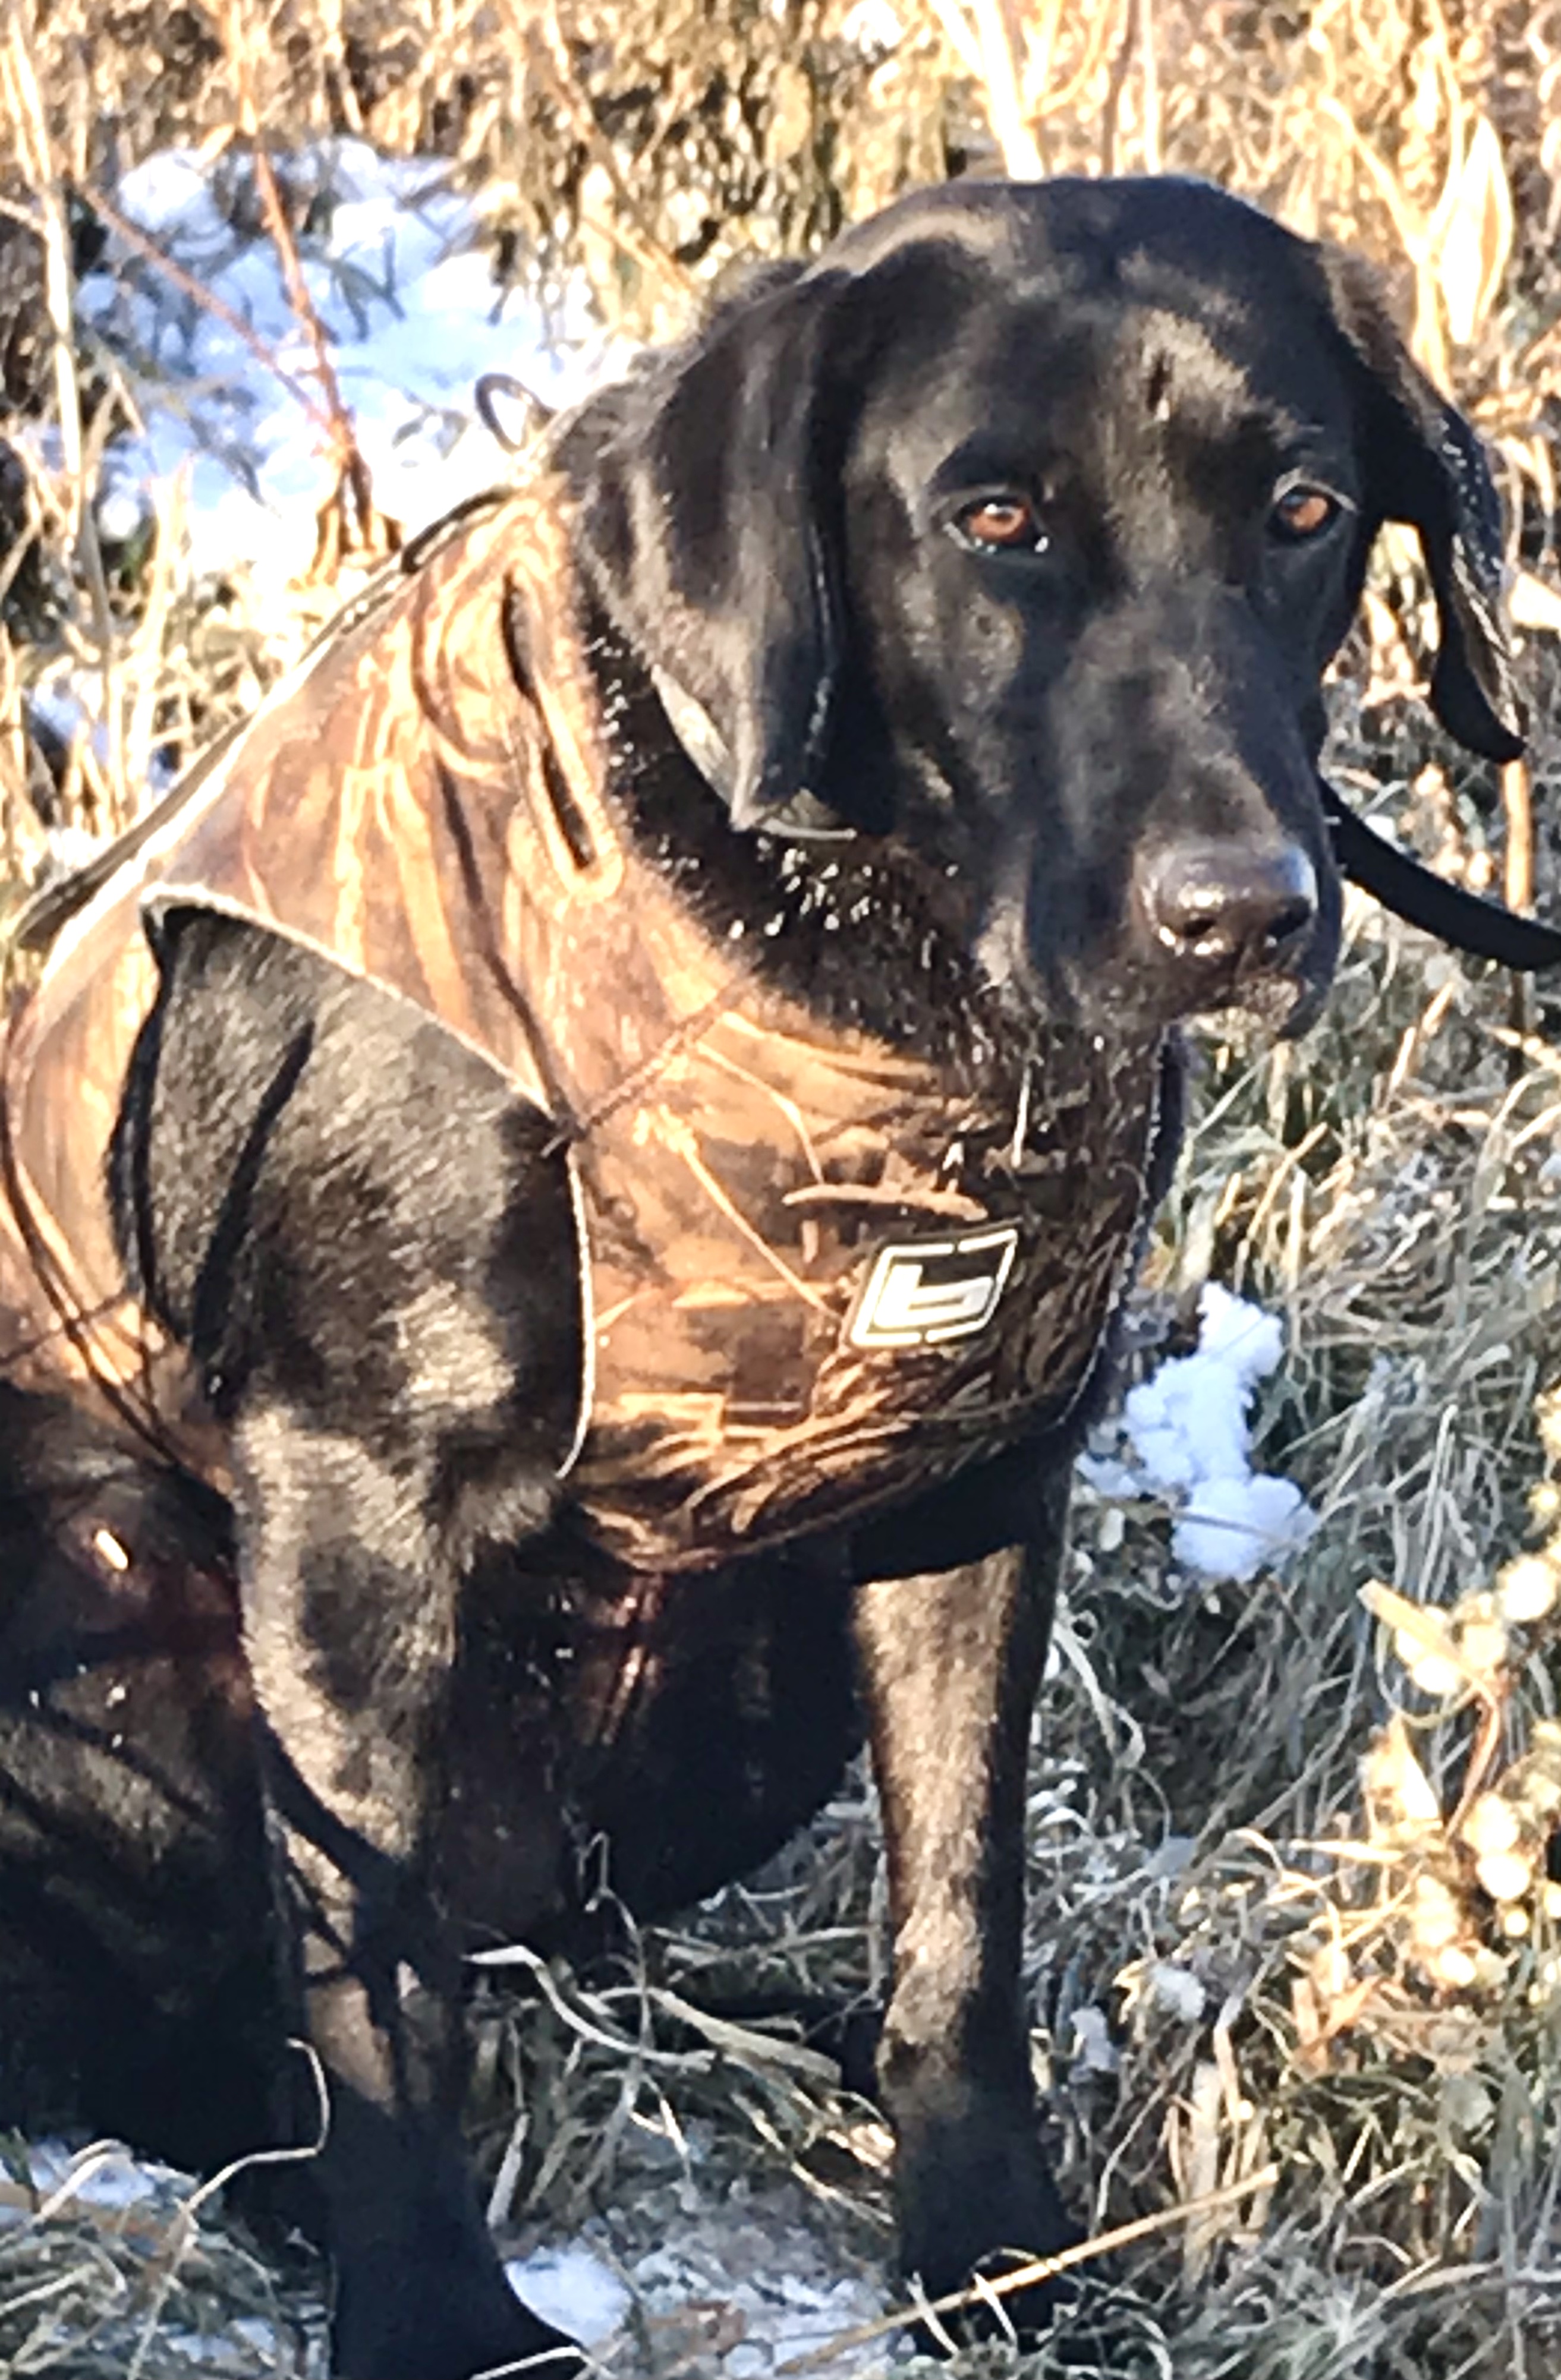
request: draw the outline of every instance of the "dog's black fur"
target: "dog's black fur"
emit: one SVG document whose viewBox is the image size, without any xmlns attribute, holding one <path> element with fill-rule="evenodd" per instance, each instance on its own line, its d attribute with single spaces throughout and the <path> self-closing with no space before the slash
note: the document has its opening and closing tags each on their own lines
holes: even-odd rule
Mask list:
<svg viewBox="0 0 1561 2380">
<path fill-rule="evenodd" d="M 331 2133 L 317 2169 L 337 2280 L 335 2368 L 348 2380 L 455 2380 L 554 2343 L 511 2297 L 487 2241 L 458 2142 L 460 1955 L 483 1942 L 564 1940 L 580 1848 L 604 1832 L 615 1889 L 642 1913 L 672 1909 L 751 1866 L 814 1810 L 865 1730 L 883 1797 L 896 1953 L 878 2074 L 896 2135 L 902 2257 L 939 2291 L 998 2249 L 1048 2250 L 1068 2228 L 1040 2151 L 1019 1971 L 1025 1748 L 1044 1654 L 1078 1422 L 857 1529 L 694 1574 L 633 1579 L 582 1556 L 555 1471 L 578 1383 L 579 1312 L 563 1160 L 545 1123 L 449 1035 L 307 952 L 232 919 L 185 909 L 160 921 L 161 999 L 139 1047 L 114 1149 L 112 1194 L 128 1264 L 145 1301 L 194 1353 L 232 1453 L 231 1505 L 172 1468 L 128 1463 L 67 1408 L 0 1389 L 0 2037 L 14 2116 L 77 2115 L 199 2164 L 276 2139 L 285 2036 L 307 2031 L 331 2086 Z M 1102 1036 L 1124 1066 L 1165 1072 L 1156 1172 L 1174 1156 L 1176 1066 L 1158 1040 L 1185 1014 L 1236 1001 L 1294 1031 L 1316 1012 L 1335 959 L 1340 894 L 1316 785 L 1323 670 L 1351 618 L 1379 522 L 1417 524 L 1442 608 L 1434 704 L 1463 740 L 1499 758 L 1515 749 L 1512 698 L 1494 616 L 1493 497 L 1474 440 L 1411 368 L 1357 270 L 1202 186 L 1152 182 L 963 187 L 911 201 L 726 307 L 696 339 L 582 407 L 557 445 L 581 509 L 579 567 L 620 791 L 688 895 L 721 925 L 780 917 L 762 960 L 833 1019 L 924 1048 L 996 1009 L 1018 1041 Z M 722 747 L 700 776 L 667 730 L 651 664 L 703 708 Z M 906 943 L 926 871 L 957 891 L 960 930 L 932 950 Z M 803 789 L 858 841 L 795 842 L 786 810 Z M 129 1577 L 105 1578 L 85 1538 L 107 1526 L 137 1548 Z"/>
</svg>

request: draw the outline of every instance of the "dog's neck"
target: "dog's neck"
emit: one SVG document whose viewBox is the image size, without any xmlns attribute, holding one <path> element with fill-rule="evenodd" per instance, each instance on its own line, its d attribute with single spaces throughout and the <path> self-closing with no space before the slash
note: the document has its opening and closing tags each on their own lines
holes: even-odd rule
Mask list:
<svg viewBox="0 0 1561 2380">
<path fill-rule="evenodd" d="M 1036 1013 L 1023 1015 L 985 982 L 973 953 L 975 924 L 961 881 L 896 839 L 852 829 L 811 795 L 796 797 L 784 817 L 757 831 L 734 831 L 721 781 L 724 746 L 701 708 L 647 663 L 599 610 L 587 606 L 581 644 L 597 686 L 611 806 L 645 859 L 669 880 L 713 938 L 739 946 L 761 978 L 805 1004 L 826 1028 L 858 1032 L 935 1059 L 982 1067 L 1000 1042 L 1011 1052 L 1020 1038 L 1035 1043 L 1067 1027 Z"/>
</svg>

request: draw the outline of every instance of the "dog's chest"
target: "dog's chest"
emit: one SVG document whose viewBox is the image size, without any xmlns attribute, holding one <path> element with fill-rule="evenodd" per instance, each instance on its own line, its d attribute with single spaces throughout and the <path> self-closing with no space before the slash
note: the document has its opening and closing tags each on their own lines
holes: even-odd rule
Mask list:
<svg viewBox="0 0 1561 2380">
<path fill-rule="evenodd" d="M 965 1075 L 893 1052 L 789 1031 L 758 1004 L 721 1014 L 657 1070 L 654 1085 L 583 1136 L 577 1148 L 593 1330 L 589 1427 L 569 1484 L 595 1535 L 619 1559 L 646 1569 L 716 1560 L 907 1497 L 1064 1416 L 1085 1381 L 1129 1269 L 1143 1212 L 1159 1070 L 1156 1052 L 1059 1038 L 1023 1063 Z"/>
<path fill-rule="evenodd" d="M 672 746 L 661 710 L 609 669 L 603 764 L 565 820 L 555 791 L 530 813 L 540 840 L 508 943 L 526 952 L 525 990 L 554 1113 L 566 1117 L 577 1184 L 590 1345 L 570 1496 L 601 1546 L 637 1570 L 719 1561 L 908 1497 L 1064 1416 L 1088 1375 L 1131 1263 L 1142 1218 L 1161 1071 L 1158 1036 L 1110 1039 L 1019 1021 L 977 978 L 956 872 L 867 839 L 808 847 L 733 833 L 721 805 Z"/>
</svg>

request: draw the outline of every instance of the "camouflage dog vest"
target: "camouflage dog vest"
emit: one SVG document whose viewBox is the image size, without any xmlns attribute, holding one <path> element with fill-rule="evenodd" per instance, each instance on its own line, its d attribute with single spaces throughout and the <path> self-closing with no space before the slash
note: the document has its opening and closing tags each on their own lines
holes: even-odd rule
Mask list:
<svg viewBox="0 0 1561 2380">
<path fill-rule="evenodd" d="M 1089 1374 L 1139 1234 L 1160 1068 L 1154 1041 L 1105 1045 L 1079 1033 L 959 1067 L 820 1020 L 803 999 L 775 990 L 742 942 L 709 931 L 636 840 L 605 755 L 599 692 L 581 649 L 565 490 L 546 472 L 455 519 L 342 621 L 213 761 L 198 768 L 63 933 L 10 1031 L 4 1077 L 6 1165 L 0 1197 L 0 1374 L 109 1402 L 220 1479 L 222 1462 L 184 1357 L 128 1293 L 106 1204 L 105 1160 L 134 1042 L 158 992 L 149 924 L 175 906 L 215 907 L 295 940 L 420 1009 L 489 1061 L 556 1126 L 573 1176 L 584 1323 L 578 1430 L 557 1457 L 578 1512 L 607 1552 L 637 1569 L 702 1565 L 902 1500 L 1063 1416 Z"/>
</svg>

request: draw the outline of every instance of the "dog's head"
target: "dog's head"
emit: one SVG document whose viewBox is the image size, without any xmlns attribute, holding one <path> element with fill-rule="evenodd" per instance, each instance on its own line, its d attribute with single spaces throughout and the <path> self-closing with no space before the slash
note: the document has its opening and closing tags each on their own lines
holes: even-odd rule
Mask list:
<svg viewBox="0 0 1561 2380">
<path fill-rule="evenodd" d="M 966 892 L 970 941 L 994 982 L 1084 1012 L 1157 1021 L 1237 1001 L 1295 1030 L 1314 1013 L 1337 953 L 1339 891 L 1314 767 L 1324 728 L 1320 680 L 1355 611 L 1372 537 L 1387 518 L 1418 529 L 1441 616 L 1431 703 L 1464 744 L 1499 759 L 1517 752 L 1519 722 L 1497 616 L 1498 519 L 1479 441 L 1411 363 L 1361 269 L 1207 186 L 1175 180 L 958 185 L 901 201 L 801 271 L 777 273 L 718 312 L 695 340 L 582 410 L 562 438 L 595 594 L 657 674 L 672 716 L 745 828 L 780 827 L 804 795 L 860 832 L 904 839 L 945 864 Z"/>
</svg>

